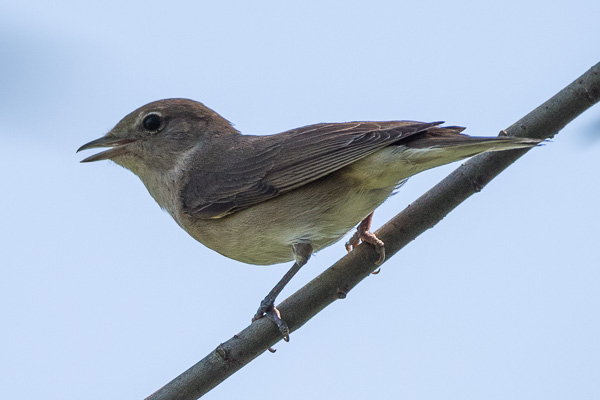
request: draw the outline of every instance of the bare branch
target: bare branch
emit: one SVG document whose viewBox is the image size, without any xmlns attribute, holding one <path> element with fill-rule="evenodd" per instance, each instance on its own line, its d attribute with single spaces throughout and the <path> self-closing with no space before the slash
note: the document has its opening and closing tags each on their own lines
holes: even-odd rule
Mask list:
<svg viewBox="0 0 600 400">
<path fill-rule="evenodd" d="M 435 224 L 463 201 L 480 190 L 490 181 L 529 150 L 514 150 L 482 154 L 465 163 L 386 224 L 375 234 L 385 242 L 388 258 Z M 148 400 L 191 400 L 199 398 L 280 340 L 281 336 L 276 326 L 264 318 L 253 323 L 238 334 L 219 346 L 199 362 L 149 397 Z M 345 297 L 348 292 L 375 269 L 376 253 L 371 249 L 361 245 L 287 299 L 277 306 L 292 331 L 300 327 L 321 310 L 336 300 Z M 550 138 L 557 134 L 564 126 L 600 100 L 600 62 L 553 97 L 501 133 L 511 136 L 538 138 Z"/>
</svg>

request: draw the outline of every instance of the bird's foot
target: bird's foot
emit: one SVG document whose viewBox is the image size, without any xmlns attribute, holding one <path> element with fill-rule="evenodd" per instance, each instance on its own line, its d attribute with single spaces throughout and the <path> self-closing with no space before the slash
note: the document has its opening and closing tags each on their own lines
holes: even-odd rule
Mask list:
<svg viewBox="0 0 600 400">
<path fill-rule="evenodd" d="M 276 324 L 285 341 L 289 341 L 290 330 L 287 324 L 281 317 L 280 311 L 274 305 L 275 300 L 285 286 L 308 260 L 312 254 L 313 248 L 311 244 L 307 242 L 303 242 L 292 245 L 292 250 L 296 260 L 294 264 L 290 269 L 273 288 L 261 302 L 260 306 L 252 320 L 253 322 L 265 316 Z M 274 352 L 273 348 L 269 348 L 269 351 Z"/>
<path fill-rule="evenodd" d="M 347 251 L 349 252 L 359 245 L 361 241 L 368 243 L 374 247 L 379 255 L 379 259 L 374 263 L 377 265 L 381 265 L 385 260 L 385 249 L 384 242 L 382 241 L 374 234 L 369 231 L 373 214 L 371 213 L 358 225 L 357 230 L 345 245 Z M 374 273 L 378 273 L 378 271 Z"/>
<path fill-rule="evenodd" d="M 358 231 L 358 229 L 346 243 L 345 242 L 345 247 L 348 253 L 350 252 L 360 244 L 360 236 Z"/>
<path fill-rule="evenodd" d="M 281 317 L 280 311 L 274 306 L 273 301 L 269 301 L 266 299 L 262 301 L 260 306 L 256 313 L 252 319 L 252 323 L 253 322 L 264 317 L 266 317 L 277 325 L 284 339 L 287 343 L 289 340 L 289 328 L 287 324 Z M 271 348 L 270 351 L 274 352 Z"/>
<path fill-rule="evenodd" d="M 374 263 L 377 265 L 381 265 L 385 260 L 385 249 L 384 242 L 379 239 L 376 235 L 369 231 L 365 231 L 360 234 L 360 240 L 369 244 L 375 247 L 375 249 L 379 255 L 379 259 Z"/>
</svg>

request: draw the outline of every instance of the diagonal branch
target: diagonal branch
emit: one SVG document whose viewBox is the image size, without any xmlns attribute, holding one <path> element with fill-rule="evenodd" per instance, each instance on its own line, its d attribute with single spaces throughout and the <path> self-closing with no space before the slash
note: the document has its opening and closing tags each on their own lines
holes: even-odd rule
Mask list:
<svg viewBox="0 0 600 400">
<path fill-rule="evenodd" d="M 488 182 L 529 150 L 513 150 L 482 154 L 466 162 L 377 231 L 377 236 L 384 241 L 388 258 L 435 224 L 467 198 L 480 191 Z M 232 338 L 220 345 L 203 359 L 152 395 L 146 400 L 194 400 L 206 393 L 280 340 L 281 336 L 276 326 L 264 318 L 253 323 Z M 277 306 L 292 331 L 299 328 L 321 310 L 336 300 L 345 297 L 348 292 L 374 270 L 377 254 L 371 249 L 361 245 L 287 299 Z M 600 100 L 600 62 L 550 99 L 504 131 L 500 135 L 536 138 L 552 138 L 567 124 Z"/>
</svg>

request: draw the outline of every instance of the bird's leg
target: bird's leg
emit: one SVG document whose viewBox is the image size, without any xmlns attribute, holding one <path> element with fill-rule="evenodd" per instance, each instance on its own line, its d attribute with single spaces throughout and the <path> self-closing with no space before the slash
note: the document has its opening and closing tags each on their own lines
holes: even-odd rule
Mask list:
<svg viewBox="0 0 600 400">
<path fill-rule="evenodd" d="M 371 212 L 364 220 L 360 222 L 355 233 L 354 234 L 345 245 L 347 251 L 349 252 L 355 248 L 362 241 L 370 244 L 374 246 L 380 257 L 375 263 L 376 265 L 380 265 L 384 262 L 385 258 L 385 250 L 384 243 L 376 236 L 369 230 L 372 222 L 373 212 Z"/>
<path fill-rule="evenodd" d="M 293 277 L 308 260 L 312 253 L 313 249 L 311 243 L 299 243 L 292 246 L 296 262 L 292 267 L 281 279 L 262 301 L 261 300 L 260 306 L 252 320 L 253 322 L 265 316 L 276 324 L 282 334 L 285 341 L 289 341 L 289 329 L 287 323 L 282 319 L 279 311 L 274 305 L 275 300 L 282 290 Z"/>
</svg>

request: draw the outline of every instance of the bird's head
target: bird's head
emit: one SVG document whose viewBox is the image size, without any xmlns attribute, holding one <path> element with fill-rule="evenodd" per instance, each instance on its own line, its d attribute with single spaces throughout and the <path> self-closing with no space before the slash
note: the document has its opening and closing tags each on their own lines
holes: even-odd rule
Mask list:
<svg viewBox="0 0 600 400">
<path fill-rule="evenodd" d="M 154 169 L 169 170 L 175 167 L 188 152 L 210 143 L 220 137 L 239 134 L 230 123 L 218 114 L 201 103 L 186 99 L 167 99 L 157 101 L 144 105 L 126 116 L 109 132 L 105 136 L 81 146 L 77 151 L 108 147 L 111 148 L 86 158 L 81 162 L 89 162 L 109 159 L 139 175 L 143 170 Z"/>
</svg>

